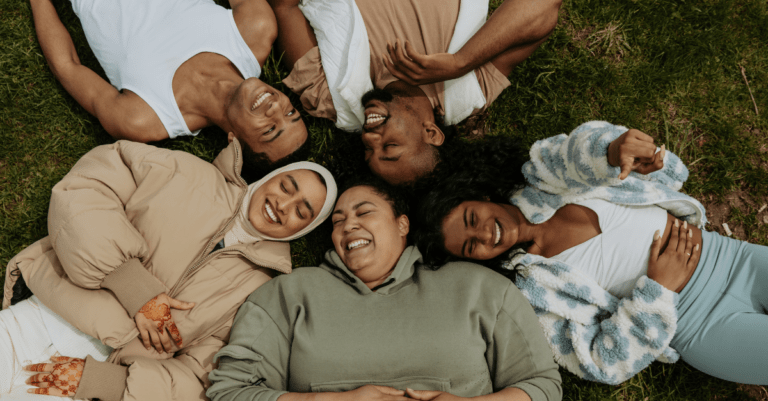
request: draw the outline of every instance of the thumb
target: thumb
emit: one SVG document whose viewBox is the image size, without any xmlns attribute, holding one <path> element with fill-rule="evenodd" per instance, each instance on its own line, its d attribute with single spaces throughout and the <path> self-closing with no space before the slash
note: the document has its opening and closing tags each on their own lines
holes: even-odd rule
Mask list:
<svg viewBox="0 0 768 401">
<path fill-rule="evenodd" d="M 618 178 L 621 180 L 623 180 L 627 178 L 629 174 L 632 170 L 632 164 L 626 162 L 622 160 L 621 165 L 621 171 Z"/>
<path fill-rule="evenodd" d="M 378 385 L 374 386 L 377 390 L 387 395 L 400 396 L 404 395 L 405 392 L 401 390 L 398 390 L 394 388 L 386 386 L 376 386 Z"/>
<path fill-rule="evenodd" d="M 420 400 L 424 401 L 428 401 L 434 399 L 442 393 L 440 391 L 418 390 L 414 390 L 406 387 L 406 394 L 411 398 Z"/>
<path fill-rule="evenodd" d="M 169 301 L 169 305 L 171 308 L 183 310 L 187 310 L 191 309 L 195 306 L 195 302 L 186 302 L 177 300 L 169 297 L 168 299 Z"/>
<path fill-rule="evenodd" d="M 660 232 L 661 231 L 657 230 L 654 234 L 654 238 L 651 247 L 650 259 L 653 263 L 657 261 L 660 253 L 661 245 L 661 237 Z"/>
</svg>

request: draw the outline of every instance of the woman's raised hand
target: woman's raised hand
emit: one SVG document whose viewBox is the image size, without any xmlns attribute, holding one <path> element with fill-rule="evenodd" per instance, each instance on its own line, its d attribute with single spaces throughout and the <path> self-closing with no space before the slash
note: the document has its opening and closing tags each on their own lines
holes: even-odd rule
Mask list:
<svg viewBox="0 0 768 401">
<path fill-rule="evenodd" d="M 194 303 L 179 301 L 170 297 L 166 293 L 161 293 L 149 301 L 143 306 L 135 316 L 135 320 L 142 342 L 147 349 L 150 349 L 150 342 L 154 346 L 158 353 L 173 351 L 172 339 L 177 348 L 181 348 L 183 343 L 182 338 L 171 314 L 171 308 L 184 310 L 188 310 L 194 307 Z"/>
<path fill-rule="evenodd" d="M 687 282 L 698 263 L 701 253 L 701 244 L 695 243 L 692 230 L 688 228 L 687 222 L 681 223 L 677 218 L 671 230 L 669 242 L 664 252 L 660 253 L 662 243 L 659 231 L 655 233 L 650 255 L 647 276 L 668 289 L 679 293 Z"/>
<path fill-rule="evenodd" d="M 630 129 L 615 140 L 609 145 L 607 153 L 608 163 L 612 166 L 622 168 L 618 178 L 622 180 L 626 178 L 632 170 L 642 174 L 647 174 L 662 169 L 664 165 L 663 162 L 665 154 L 665 146 L 661 144 L 661 150 L 656 153 L 656 147 L 652 137 L 636 129 Z"/>
<path fill-rule="evenodd" d="M 50 357 L 52 363 L 43 363 L 24 366 L 24 370 L 39 373 L 28 378 L 25 383 L 38 388 L 26 390 L 29 393 L 56 396 L 68 396 L 73 397 L 77 391 L 82 375 L 85 362 L 83 359 L 66 357 Z"/>
</svg>

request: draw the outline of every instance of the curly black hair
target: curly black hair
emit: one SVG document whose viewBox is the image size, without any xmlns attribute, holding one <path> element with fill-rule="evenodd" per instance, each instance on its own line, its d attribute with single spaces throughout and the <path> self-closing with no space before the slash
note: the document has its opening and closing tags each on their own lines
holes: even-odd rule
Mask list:
<svg viewBox="0 0 768 401">
<path fill-rule="evenodd" d="M 310 154 L 313 144 L 312 137 L 308 134 L 305 142 L 292 153 L 278 160 L 273 162 L 268 158 L 266 153 L 253 151 L 250 147 L 244 144 L 241 146 L 243 161 L 241 173 L 241 177 L 245 180 L 248 185 L 265 176 L 269 173 L 277 169 L 292 163 L 307 160 Z"/>
<path fill-rule="evenodd" d="M 517 140 L 506 137 L 491 137 L 484 140 L 467 143 L 445 149 L 440 166 L 425 180 L 420 180 L 415 191 L 419 193 L 412 226 L 416 229 L 413 238 L 428 265 L 439 266 L 459 258 L 449 254 L 445 248 L 445 240 L 442 230 L 443 221 L 448 214 L 465 201 L 489 201 L 497 203 L 508 203 L 510 195 L 526 185 L 521 166 L 529 159 Z M 503 261 L 508 260 L 509 251 L 495 258 L 481 263 L 498 271 Z M 520 248 L 516 246 L 510 252 Z"/>
</svg>

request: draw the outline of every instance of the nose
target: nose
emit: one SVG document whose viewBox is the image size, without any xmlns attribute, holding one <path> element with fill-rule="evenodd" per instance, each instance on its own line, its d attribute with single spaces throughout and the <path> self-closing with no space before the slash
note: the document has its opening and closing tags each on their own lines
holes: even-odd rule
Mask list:
<svg viewBox="0 0 768 401">
<path fill-rule="evenodd" d="M 345 233 L 349 233 L 355 231 L 360 228 L 357 219 L 354 217 L 347 217 L 344 222 L 343 225 L 343 232 Z"/>
<path fill-rule="evenodd" d="M 475 235 L 477 240 L 483 243 L 489 243 L 493 238 L 494 231 L 491 224 L 487 224 L 479 227 L 476 231 Z"/>
<path fill-rule="evenodd" d="M 278 111 L 279 107 L 279 102 L 277 101 L 272 101 L 269 105 L 268 109 L 266 110 L 265 114 L 267 117 L 271 117 L 273 115 Z"/>
</svg>

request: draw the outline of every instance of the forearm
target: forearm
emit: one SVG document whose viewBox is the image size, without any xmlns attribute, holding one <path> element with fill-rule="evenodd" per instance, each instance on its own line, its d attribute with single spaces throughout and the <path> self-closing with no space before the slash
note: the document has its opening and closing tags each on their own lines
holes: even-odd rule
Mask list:
<svg viewBox="0 0 768 401">
<path fill-rule="evenodd" d="M 509 388 L 505 388 L 497 392 L 490 394 L 482 396 L 475 397 L 471 398 L 476 401 L 531 401 L 531 399 L 526 392 L 518 388 L 511 387 Z"/>
<path fill-rule="evenodd" d="M 480 29 L 455 55 L 460 65 L 462 75 L 477 68 L 510 49 L 540 42 L 551 33 L 557 23 L 560 0 L 506 0 L 496 9 L 492 15 Z"/>
</svg>

